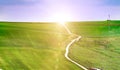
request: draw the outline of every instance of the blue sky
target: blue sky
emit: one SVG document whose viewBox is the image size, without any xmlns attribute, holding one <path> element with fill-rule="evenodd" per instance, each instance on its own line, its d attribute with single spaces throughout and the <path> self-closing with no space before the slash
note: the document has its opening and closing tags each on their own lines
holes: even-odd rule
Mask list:
<svg viewBox="0 0 120 70">
<path fill-rule="evenodd" d="M 82 21 L 99 20 L 106 20 L 109 14 L 111 15 L 111 19 L 116 20 L 120 19 L 120 0 L 0 0 L 0 21 L 64 21 Z"/>
</svg>

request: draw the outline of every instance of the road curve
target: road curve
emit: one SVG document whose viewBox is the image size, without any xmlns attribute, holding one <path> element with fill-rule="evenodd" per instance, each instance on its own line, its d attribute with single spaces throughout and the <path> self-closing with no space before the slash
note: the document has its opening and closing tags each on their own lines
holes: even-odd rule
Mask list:
<svg viewBox="0 0 120 70">
<path fill-rule="evenodd" d="M 69 52 L 69 49 L 71 45 L 77 41 L 78 41 L 83 37 L 79 36 L 78 37 L 72 40 L 66 47 L 65 58 L 70 61 L 84 70 L 89 70 L 87 68 L 74 61 L 68 56 Z"/>
</svg>

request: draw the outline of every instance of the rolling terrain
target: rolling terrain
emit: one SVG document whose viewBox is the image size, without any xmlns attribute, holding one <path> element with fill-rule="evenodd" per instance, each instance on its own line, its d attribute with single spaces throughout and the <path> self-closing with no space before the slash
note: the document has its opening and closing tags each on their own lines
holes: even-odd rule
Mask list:
<svg viewBox="0 0 120 70">
<path fill-rule="evenodd" d="M 47 23 L 27 22 L 0 22 L 0 69 L 7 70 L 55 70 L 63 70 L 61 69 L 70 70 L 83 70 L 79 68 L 79 67 L 72 63 L 67 60 L 64 56 L 66 46 L 71 40 L 75 38 L 75 35 L 70 35 L 68 34 L 63 26 L 59 24 L 53 23 Z M 105 70 L 119 70 L 120 66 L 120 60 L 119 62 L 120 54 L 120 43 L 119 45 L 120 39 L 120 22 L 118 21 L 92 21 L 88 22 L 70 22 L 66 23 L 66 25 L 70 30 L 74 34 L 82 36 L 82 38 L 77 42 L 70 47 L 69 57 L 73 60 L 83 65 L 88 68 L 99 68 Z"/>
<path fill-rule="evenodd" d="M 82 36 L 82 39 L 71 47 L 70 51 L 71 51 L 70 55 L 69 55 L 72 59 L 80 64 L 84 65 L 85 67 L 92 68 L 99 68 L 105 70 L 119 70 L 120 68 L 120 60 L 119 62 L 120 56 L 120 42 L 119 44 L 120 40 L 120 22 L 118 21 L 103 21 L 97 22 L 93 21 L 95 22 L 81 22 L 73 23 L 69 24 L 69 27 L 71 27 L 71 31 L 75 32 L 77 34 Z"/>
</svg>

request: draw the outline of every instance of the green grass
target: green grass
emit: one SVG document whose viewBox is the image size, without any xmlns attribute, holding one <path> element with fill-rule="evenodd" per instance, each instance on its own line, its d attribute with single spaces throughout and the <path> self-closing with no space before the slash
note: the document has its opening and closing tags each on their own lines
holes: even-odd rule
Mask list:
<svg viewBox="0 0 120 70">
<path fill-rule="evenodd" d="M 61 69 L 68 70 L 82 70 L 74 64 L 68 61 L 64 56 L 66 45 L 75 37 L 68 34 L 63 26 L 58 24 L 52 23 L 53 24 L 47 23 L 39 23 L 31 22 L 27 23 L 23 22 L 0 22 L 0 69 L 7 70 L 55 70 L 63 70 Z M 120 43 L 119 45 L 120 39 L 120 21 L 92 21 L 94 22 L 88 21 L 90 22 L 72 22 L 66 23 L 67 27 L 74 33 L 82 36 L 82 39 L 71 46 L 69 55 L 72 59 L 88 68 L 94 67 L 103 69 L 104 70 L 119 70 L 120 68 L 120 60 L 119 62 L 120 54 Z"/>
<path fill-rule="evenodd" d="M 5 23 L 0 23 L 0 69 L 7 70 L 43 70 L 59 70 L 63 69 L 66 70 L 74 70 L 72 69 L 80 70 L 80 68 L 75 65 L 67 60 L 64 56 L 65 51 L 65 47 L 69 41 L 70 38 L 67 37 L 70 37 L 67 33 L 63 27 L 57 24 L 46 24 L 48 23 L 43 24 L 33 23 L 34 24 L 28 23 L 13 23 L 3 22 Z"/>
<path fill-rule="evenodd" d="M 67 25 L 73 33 L 80 35 L 84 37 L 100 37 L 115 36 L 119 36 L 120 34 L 120 22 L 116 21 L 90 21 L 88 22 L 72 22 L 68 24 Z"/>
<path fill-rule="evenodd" d="M 106 21 L 102 22 L 98 22 L 100 23 L 94 22 L 89 22 L 73 23 L 74 26 L 70 26 L 73 27 L 72 31 L 77 33 L 78 34 L 82 36 L 82 39 L 80 41 L 73 45 L 72 46 L 70 49 L 70 53 L 71 52 L 69 56 L 74 60 L 79 63 L 83 65 L 88 68 L 99 68 L 105 70 L 119 70 L 120 68 L 120 60 L 119 62 L 120 56 L 120 42 L 119 44 L 120 40 L 120 22 L 112 21 L 111 20 L 109 26 Z M 69 26 L 73 24 L 71 22 L 71 24 Z"/>
<path fill-rule="evenodd" d="M 100 68 L 104 70 L 119 70 L 120 66 L 119 67 L 120 63 L 119 59 L 120 57 L 120 46 L 119 48 L 120 43 L 119 45 L 120 39 L 119 41 L 120 37 L 116 38 L 112 37 L 114 38 L 107 39 L 109 38 L 84 38 L 79 41 L 79 43 L 74 44 L 71 48 L 71 52 L 73 53 L 70 53 L 71 58 L 83 65 L 89 68 L 94 67 Z"/>
</svg>

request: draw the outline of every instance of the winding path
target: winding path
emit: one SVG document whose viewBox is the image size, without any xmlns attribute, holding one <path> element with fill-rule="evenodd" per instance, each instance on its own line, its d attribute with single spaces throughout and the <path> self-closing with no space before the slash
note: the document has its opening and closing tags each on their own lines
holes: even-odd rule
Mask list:
<svg viewBox="0 0 120 70">
<path fill-rule="evenodd" d="M 71 45 L 75 43 L 75 42 L 80 40 L 80 39 L 83 37 L 79 36 L 78 37 L 72 40 L 66 47 L 65 58 L 70 61 L 84 70 L 89 70 L 87 68 L 74 61 L 68 56 L 69 52 L 69 49 Z"/>
</svg>

